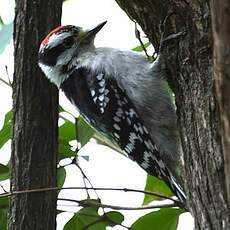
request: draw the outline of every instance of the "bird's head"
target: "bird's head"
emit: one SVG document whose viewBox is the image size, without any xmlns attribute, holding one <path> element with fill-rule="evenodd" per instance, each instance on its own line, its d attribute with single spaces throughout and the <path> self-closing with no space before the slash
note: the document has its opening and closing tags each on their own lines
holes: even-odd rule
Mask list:
<svg viewBox="0 0 230 230">
<path fill-rule="evenodd" d="M 95 36 L 102 28 L 106 24 L 106 20 L 105 22 L 101 23 L 92 29 L 90 30 L 84 30 L 80 27 L 72 26 L 73 25 L 60 26 L 51 31 L 43 40 L 40 46 L 39 53 L 39 64 L 41 63 L 50 66 L 60 65 L 68 63 L 72 59 L 73 55 L 77 56 L 77 52 L 81 47 L 90 48 L 93 44 Z"/>
<path fill-rule="evenodd" d="M 40 46 L 39 50 L 38 59 L 38 63 L 40 67 L 48 78 L 58 86 L 59 86 L 62 81 L 61 79 L 56 79 L 61 76 L 63 70 L 71 64 L 74 58 L 77 57 L 80 52 L 87 51 L 90 49 L 94 48 L 94 40 L 95 36 L 102 28 L 106 24 L 106 20 L 105 22 L 101 23 L 92 29 L 88 30 L 84 30 L 80 27 L 77 27 L 72 25 L 60 26 L 51 31 L 43 40 Z"/>
</svg>

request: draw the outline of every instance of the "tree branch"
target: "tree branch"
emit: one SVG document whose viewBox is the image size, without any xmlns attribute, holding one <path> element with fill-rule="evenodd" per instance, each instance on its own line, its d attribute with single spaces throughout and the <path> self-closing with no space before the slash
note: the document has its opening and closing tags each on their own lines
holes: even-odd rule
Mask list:
<svg viewBox="0 0 230 230">
<path fill-rule="evenodd" d="M 0 81 L 1 81 L 5 84 L 11 88 L 12 88 L 12 85 L 8 82 L 1 78 L 0 77 Z"/>
<path fill-rule="evenodd" d="M 152 205 L 137 207 L 133 207 L 119 206 L 106 204 L 102 204 L 102 203 L 90 200 L 83 200 L 83 201 L 71 199 L 62 198 L 58 198 L 58 201 L 65 201 L 70 202 L 77 203 L 77 207 L 78 206 L 95 207 L 95 206 L 103 208 L 110 208 L 116 210 L 141 210 L 154 209 L 163 208 L 174 207 L 178 207 L 175 203 L 171 203 L 163 204 Z M 59 205 L 62 206 L 76 206 L 76 205 Z"/>
<path fill-rule="evenodd" d="M 141 193 L 156 196 L 163 199 L 167 199 L 173 201 L 175 204 L 176 205 L 180 206 L 180 202 L 177 200 L 170 197 L 159 194 L 153 192 L 141 190 L 136 189 L 122 188 L 112 188 L 94 187 L 95 188 L 89 187 L 64 187 L 62 188 L 55 187 L 51 188 L 47 188 L 33 189 L 28 190 L 14 191 L 0 194 L 0 198 L 3 197 L 9 197 L 15 195 L 29 193 L 33 193 L 50 191 L 61 190 L 80 190 L 84 189 L 91 190 L 112 191 L 117 191 L 130 192 Z"/>
</svg>

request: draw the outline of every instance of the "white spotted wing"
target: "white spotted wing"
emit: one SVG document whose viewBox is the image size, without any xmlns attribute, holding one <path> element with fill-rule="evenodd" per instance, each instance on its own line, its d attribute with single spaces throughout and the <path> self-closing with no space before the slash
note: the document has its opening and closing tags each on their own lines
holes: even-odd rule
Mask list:
<svg viewBox="0 0 230 230">
<path fill-rule="evenodd" d="M 89 90 L 93 101 L 99 109 L 102 114 L 103 114 L 109 101 L 109 99 L 108 95 L 109 91 L 107 87 L 105 78 L 105 74 L 102 72 L 97 73 L 92 71 L 88 71 L 86 75 L 86 81 L 88 85 Z"/>
</svg>

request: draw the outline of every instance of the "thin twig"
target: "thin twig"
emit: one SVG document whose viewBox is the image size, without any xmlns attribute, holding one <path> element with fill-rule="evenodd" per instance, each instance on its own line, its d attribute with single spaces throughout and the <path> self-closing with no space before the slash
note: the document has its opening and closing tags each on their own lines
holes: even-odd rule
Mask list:
<svg viewBox="0 0 230 230">
<path fill-rule="evenodd" d="M 75 164 L 80 171 L 83 177 L 83 182 L 85 186 L 88 199 L 89 197 L 90 199 L 90 195 L 88 191 L 86 182 L 88 182 L 91 187 L 92 188 L 94 192 L 97 197 L 98 200 L 100 200 L 100 198 L 96 191 L 96 190 L 93 189 L 94 188 L 93 185 L 90 180 L 84 172 L 79 164 L 78 160 L 77 159 L 77 154 L 80 149 L 79 150 L 78 142 L 77 142 L 77 146 L 75 152 L 76 152 L 76 156 L 74 158 L 72 162 L 74 163 L 72 164 Z M 79 131 L 78 128 L 78 121 L 79 121 L 76 117 L 75 120 L 75 132 L 76 140 L 77 140 Z M 104 210 L 103 208 L 103 212 L 105 212 Z"/>
<path fill-rule="evenodd" d="M 79 116 L 76 117 L 75 115 L 70 112 L 66 110 L 65 110 L 62 112 L 66 113 L 70 115 L 75 119 L 77 118 L 78 120 Z M 59 112 L 59 116 L 63 119 L 69 121 L 69 119 L 64 117 L 65 116 L 61 116 Z"/>
<path fill-rule="evenodd" d="M 87 188 L 86 180 L 87 181 L 89 181 L 87 177 L 81 168 L 78 163 L 77 154 L 80 149 L 79 148 L 78 142 L 77 141 L 77 146 L 75 150 L 76 154 L 77 155 L 73 158 L 72 163 L 73 164 L 79 169 L 83 177 L 83 181 L 85 188 Z M 78 138 L 78 134 L 79 132 L 78 127 L 78 123 L 79 121 L 76 117 L 75 119 L 75 137 L 76 141 Z M 90 198 L 90 195 L 87 189 L 86 189 L 85 189 L 87 196 L 87 198 Z M 90 182 L 89 183 L 91 187 L 93 187 Z"/>
<path fill-rule="evenodd" d="M 176 207 L 178 206 L 174 203 L 160 204 L 154 205 L 150 205 L 135 207 L 117 206 L 115 205 L 103 204 L 99 202 L 96 202 L 91 200 L 87 201 L 87 200 L 82 201 L 71 199 L 62 198 L 58 198 L 58 201 L 65 201 L 70 202 L 77 203 L 77 206 L 81 206 L 86 207 L 90 206 L 91 207 L 99 207 L 108 208 L 116 210 L 141 210 L 154 209 L 163 208 Z M 58 206 L 65 206 L 72 207 L 76 207 L 76 205 L 61 205 L 61 204 Z"/>
<path fill-rule="evenodd" d="M 61 188 L 55 187 L 51 188 L 43 188 L 26 190 L 16 191 L 5 193 L 0 194 L 0 197 L 8 197 L 14 195 L 29 193 L 43 192 L 47 191 L 64 190 L 80 190 L 85 189 L 92 190 L 111 191 L 117 191 L 130 192 L 141 193 L 159 197 L 159 198 L 166 199 L 173 201 L 174 203 L 179 205 L 180 203 L 179 201 L 170 197 L 152 192 L 148 191 L 141 190 L 137 189 L 121 188 L 113 188 L 95 187 L 94 188 L 88 187 L 63 187 Z"/>
<path fill-rule="evenodd" d="M 0 78 L 0 82 L 1 81 L 8 86 L 12 88 L 11 84 L 4 80 L 5 79 Z"/>
<path fill-rule="evenodd" d="M 8 82 L 12 88 L 12 83 L 10 79 L 7 65 L 5 65 L 6 74 L 8 79 Z"/>
<path fill-rule="evenodd" d="M 88 197 L 90 197 L 89 192 L 88 194 L 88 189 L 86 185 L 86 181 L 88 182 L 91 187 L 91 188 L 94 192 L 98 200 L 101 200 L 98 194 L 94 188 L 93 185 L 89 179 L 84 172 L 76 160 L 75 163 L 75 164 L 80 171 L 83 177 L 84 183 L 87 193 Z"/>
<path fill-rule="evenodd" d="M 140 32 L 137 27 L 137 22 L 135 22 L 135 35 L 138 40 L 140 43 L 143 50 L 144 51 L 147 58 L 150 59 L 150 56 L 149 56 L 145 47 L 142 41 L 140 36 Z"/>
<path fill-rule="evenodd" d="M 5 192 L 3 193 L 7 193 L 7 192 L 4 187 L 4 186 L 0 184 L 1 189 Z"/>
<path fill-rule="evenodd" d="M 66 121 L 68 121 L 70 120 L 66 118 L 60 114 L 59 113 L 59 118 L 61 118 Z"/>
<path fill-rule="evenodd" d="M 1 78 L 0 77 L 0 81 L 1 81 L 8 86 L 12 88 L 13 87 L 12 84 L 11 80 L 10 80 L 8 71 L 8 67 L 5 65 L 6 74 L 7 76 L 8 82 L 5 80 Z"/>
</svg>

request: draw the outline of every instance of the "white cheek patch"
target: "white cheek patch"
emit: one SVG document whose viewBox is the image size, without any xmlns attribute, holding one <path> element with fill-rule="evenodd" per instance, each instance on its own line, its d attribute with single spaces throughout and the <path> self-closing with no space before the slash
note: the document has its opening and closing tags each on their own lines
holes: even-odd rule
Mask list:
<svg viewBox="0 0 230 230">
<path fill-rule="evenodd" d="M 39 63 L 39 66 L 42 70 L 48 79 L 53 83 L 59 88 L 60 88 L 61 83 L 68 77 L 67 75 L 63 75 L 63 73 L 61 76 L 58 70 L 58 68 L 51 67 L 43 64 L 41 63 Z"/>
</svg>

